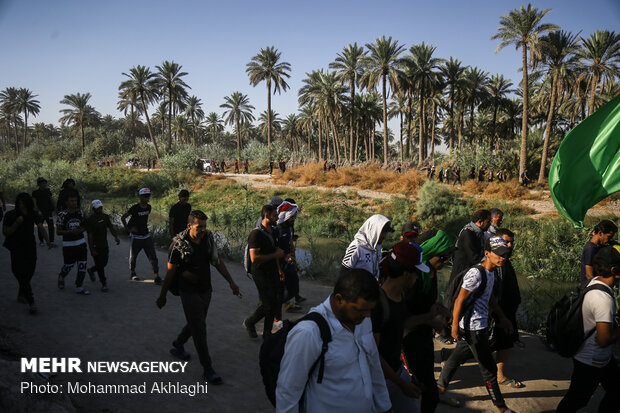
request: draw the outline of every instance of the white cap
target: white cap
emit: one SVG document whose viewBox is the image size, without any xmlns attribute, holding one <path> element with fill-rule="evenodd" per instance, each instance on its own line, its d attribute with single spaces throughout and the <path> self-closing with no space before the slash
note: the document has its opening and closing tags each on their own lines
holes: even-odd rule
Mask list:
<svg viewBox="0 0 620 413">
<path fill-rule="evenodd" d="M 92 208 L 95 209 L 102 207 L 103 207 L 103 203 L 100 200 L 96 199 L 91 202 Z"/>
<path fill-rule="evenodd" d="M 148 188 L 141 188 L 139 191 L 139 195 L 150 195 L 151 193 L 150 189 Z"/>
</svg>

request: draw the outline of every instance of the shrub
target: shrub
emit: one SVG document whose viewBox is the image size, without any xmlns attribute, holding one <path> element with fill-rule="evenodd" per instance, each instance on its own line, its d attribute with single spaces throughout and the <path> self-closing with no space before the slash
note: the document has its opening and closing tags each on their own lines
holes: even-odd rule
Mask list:
<svg viewBox="0 0 620 413">
<path fill-rule="evenodd" d="M 435 228 L 439 228 L 451 234 L 455 234 L 466 223 L 469 218 L 470 212 L 466 206 L 466 202 L 462 199 L 461 194 L 452 190 L 448 186 L 440 185 L 429 179 L 421 188 L 418 194 L 418 200 L 416 206 L 416 217 L 424 229 Z"/>
</svg>

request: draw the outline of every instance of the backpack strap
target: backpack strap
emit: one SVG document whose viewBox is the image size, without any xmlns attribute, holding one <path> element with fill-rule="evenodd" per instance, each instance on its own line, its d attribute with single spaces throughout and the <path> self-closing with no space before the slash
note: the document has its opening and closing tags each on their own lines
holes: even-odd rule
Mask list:
<svg viewBox="0 0 620 413">
<path fill-rule="evenodd" d="M 582 294 L 583 299 L 581 300 L 585 299 L 585 295 L 590 291 L 594 290 L 603 291 L 607 293 L 612 299 L 615 299 L 614 295 L 610 292 L 609 288 L 606 288 L 606 286 L 597 283 L 597 284 L 588 285 L 587 287 L 583 289 L 581 294 Z M 596 329 L 596 325 L 594 328 L 590 330 L 587 334 L 585 334 L 582 344 L 591 336 L 595 333 Z M 582 300 L 582 304 L 583 306 L 583 302 Z"/>
<path fill-rule="evenodd" d="M 471 298 L 467 304 L 463 309 L 463 315 L 464 319 L 463 324 L 466 330 L 468 330 L 471 317 L 475 308 L 475 303 L 484 293 L 486 289 L 487 280 L 485 268 L 482 265 L 478 264 L 472 268 L 477 268 L 481 277 L 481 282 L 479 286 L 472 293 Z"/>
<path fill-rule="evenodd" d="M 308 320 L 315 322 L 319 329 L 322 342 L 322 347 L 320 355 L 311 367 L 308 374 L 309 379 L 318 363 L 319 365 L 319 369 L 317 383 L 322 383 L 325 362 L 324 361 L 325 355 L 328 349 L 328 344 L 332 339 L 330 327 L 325 318 L 317 312 L 309 312 L 309 313 L 296 322 Z"/>
</svg>

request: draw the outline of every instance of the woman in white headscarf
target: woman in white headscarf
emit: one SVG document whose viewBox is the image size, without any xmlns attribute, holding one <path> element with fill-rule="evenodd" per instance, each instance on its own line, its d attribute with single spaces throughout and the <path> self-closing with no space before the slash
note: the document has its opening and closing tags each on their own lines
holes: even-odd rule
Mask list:
<svg viewBox="0 0 620 413">
<path fill-rule="evenodd" d="M 381 244 L 389 232 L 394 232 L 391 226 L 391 221 L 386 217 L 380 214 L 376 214 L 367 219 L 357 232 L 353 240 L 349 245 L 345 253 L 342 263 L 341 271 L 353 269 L 363 269 L 373 274 L 378 280 L 379 276 L 379 262 L 381 259 Z"/>
</svg>

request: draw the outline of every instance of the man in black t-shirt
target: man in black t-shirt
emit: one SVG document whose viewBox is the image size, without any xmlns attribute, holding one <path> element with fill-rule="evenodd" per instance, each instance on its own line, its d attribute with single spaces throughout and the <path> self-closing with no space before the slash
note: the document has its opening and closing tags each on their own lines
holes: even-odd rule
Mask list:
<svg viewBox="0 0 620 413">
<path fill-rule="evenodd" d="M 151 206 L 149 203 L 151 192 L 149 188 L 141 188 L 139 191 L 139 203 L 132 206 L 121 218 L 124 227 L 129 233 L 131 242 L 130 247 L 129 261 L 130 273 L 130 279 L 134 281 L 141 281 L 135 272 L 137 255 L 143 248 L 152 266 L 155 284 L 159 285 L 162 281 L 158 273 L 158 261 L 154 247 L 154 243 L 148 228 L 148 217 L 151 211 Z M 130 217 L 129 222 L 125 221 Z"/>
<path fill-rule="evenodd" d="M 584 247 L 582 254 L 580 270 L 580 288 L 585 288 L 594 276 L 593 263 L 593 258 L 600 249 L 611 241 L 612 241 L 615 235 L 618 231 L 618 227 L 611 220 L 603 220 L 594 227 L 591 233 L 591 237 Z"/>
<path fill-rule="evenodd" d="M 77 205 L 78 201 L 77 195 L 70 193 L 65 200 L 66 209 L 58 212 L 56 233 L 63 238 L 63 260 L 64 264 L 58 277 L 58 288 L 63 290 L 65 285 L 64 280 L 75 264 L 78 265 L 76 281 L 76 293 L 89 296 L 90 292 L 82 287 L 86 272 L 87 266 L 87 251 L 86 242 L 83 234 L 86 228 L 84 215 Z"/>
<path fill-rule="evenodd" d="M 187 222 L 191 209 L 191 205 L 188 203 L 189 199 L 189 192 L 184 189 L 179 192 L 178 196 L 179 202 L 172 206 L 169 213 L 169 229 L 171 238 L 187 228 Z"/>
<path fill-rule="evenodd" d="M 405 368 L 401 360 L 401 350 L 403 334 L 406 324 L 406 309 L 404 297 L 404 292 L 411 287 L 420 275 L 420 271 L 428 272 L 429 268 L 422 261 L 422 257 L 418 249 L 412 244 L 407 241 L 401 241 L 396 244 L 383 261 L 381 271 L 384 279 L 380 293 L 380 299 L 371 314 L 373 326 L 373 332 L 380 356 L 381 365 L 392 404 L 392 408 L 395 413 L 406 412 L 419 412 L 419 401 L 420 389 L 412 382 L 412 378 Z"/>
<path fill-rule="evenodd" d="M 91 204 L 94 213 L 86 219 L 86 227 L 88 234 L 88 243 L 91 255 L 94 260 L 94 266 L 86 270 L 94 283 L 96 271 L 102 285 L 101 292 L 109 292 L 105 275 L 105 266 L 107 265 L 109 254 L 109 249 L 107 239 L 107 234 L 108 228 L 118 246 L 120 241 L 112 224 L 109 215 L 103 213 L 103 203 L 99 200 L 93 200 Z"/>
<path fill-rule="evenodd" d="M 32 198 L 34 199 L 36 208 L 41 214 L 42 219 L 46 222 L 48 227 L 49 240 L 55 247 L 54 238 L 54 222 L 53 217 L 54 205 L 52 199 L 52 194 L 47 185 L 47 180 L 40 176 L 37 180 L 38 189 L 32 192 Z M 45 245 L 44 239 L 41 233 L 39 237 L 40 246 Z"/>
<path fill-rule="evenodd" d="M 219 258 L 212 232 L 206 229 L 207 216 L 201 210 L 195 210 L 190 213 L 186 229 L 174 237 L 169 256 L 167 271 L 161 290 L 160 295 L 156 302 L 157 306 L 162 309 L 166 302 L 166 295 L 171 285 L 176 282 L 187 322 L 177 338 L 172 344 L 171 354 L 181 359 L 188 360 L 190 355 L 184 351 L 184 344 L 192 337 L 202 366 L 204 370 L 203 377 L 208 383 L 217 385 L 222 383 L 222 379 L 213 369 L 207 345 L 206 319 L 212 293 L 210 265 L 213 265 L 228 282 L 233 294 L 240 296 L 239 288 L 232 279 L 224 263 Z"/>
<path fill-rule="evenodd" d="M 260 227 L 253 230 L 248 237 L 248 242 L 253 278 L 259 294 L 260 303 L 255 312 L 244 320 L 243 324 L 251 338 L 256 338 L 257 334 L 254 325 L 264 317 L 263 339 L 271 334 L 274 319 L 280 300 L 278 296 L 279 284 L 283 276 L 277 261 L 284 257 L 284 251 L 277 246 L 278 233 L 275 227 L 278 217 L 276 208 L 270 204 L 262 207 L 261 216 L 262 220 Z"/>
</svg>

